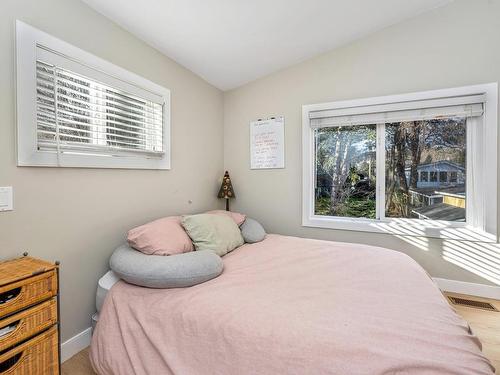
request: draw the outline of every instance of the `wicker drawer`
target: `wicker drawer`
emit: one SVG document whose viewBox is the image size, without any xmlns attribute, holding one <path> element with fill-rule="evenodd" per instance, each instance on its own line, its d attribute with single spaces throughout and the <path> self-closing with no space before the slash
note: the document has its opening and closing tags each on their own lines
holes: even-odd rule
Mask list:
<svg viewBox="0 0 500 375">
<path fill-rule="evenodd" d="M 19 345 L 0 355 L 0 375 L 50 375 L 59 373 L 58 342 L 57 328 L 55 326 L 47 331 L 20 345 Z"/>
<path fill-rule="evenodd" d="M 57 294 L 57 274 L 55 270 L 52 270 L 35 276 L 9 284 L 4 285 L 0 287 L 0 316 L 4 316 L 15 312 L 39 302 L 51 298 Z"/>
<path fill-rule="evenodd" d="M 7 318 L 0 320 L 0 352 L 19 343 L 24 340 L 48 328 L 57 323 L 57 303 L 55 299 L 51 299 L 22 312 L 12 315 Z"/>
</svg>

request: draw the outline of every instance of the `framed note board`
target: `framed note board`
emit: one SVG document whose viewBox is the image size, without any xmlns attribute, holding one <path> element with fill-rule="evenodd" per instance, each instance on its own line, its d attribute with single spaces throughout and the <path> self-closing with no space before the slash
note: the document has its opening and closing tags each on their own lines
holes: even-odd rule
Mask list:
<svg viewBox="0 0 500 375">
<path fill-rule="evenodd" d="M 265 120 L 259 120 L 250 123 L 250 169 L 273 169 L 285 167 L 284 144 L 284 117 L 278 117 Z"/>
</svg>

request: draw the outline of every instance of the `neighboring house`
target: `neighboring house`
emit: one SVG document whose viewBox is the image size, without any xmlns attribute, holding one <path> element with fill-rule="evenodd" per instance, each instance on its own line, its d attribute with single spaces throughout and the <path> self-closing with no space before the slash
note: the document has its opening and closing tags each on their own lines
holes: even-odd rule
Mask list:
<svg viewBox="0 0 500 375">
<path fill-rule="evenodd" d="M 438 161 L 438 162 L 426 164 L 422 164 L 417 167 L 418 177 L 417 184 L 417 188 L 440 188 L 444 186 L 456 186 L 465 184 L 466 173 L 465 172 L 465 168 L 453 162 L 447 161 Z M 405 174 L 409 184 L 410 179 L 410 168 L 405 168 Z"/>
<path fill-rule="evenodd" d="M 419 165 L 417 169 L 418 174 L 417 188 L 410 188 L 410 194 L 411 204 L 416 208 L 411 211 L 415 216 L 421 219 L 456 221 L 465 221 L 465 185 L 466 175 L 465 168 L 453 162 L 447 161 L 437 161 L 439 162 Z M 405 172 L 408 183 L 410 178 L 410 168 L 406 168 Z"/>
</svg>

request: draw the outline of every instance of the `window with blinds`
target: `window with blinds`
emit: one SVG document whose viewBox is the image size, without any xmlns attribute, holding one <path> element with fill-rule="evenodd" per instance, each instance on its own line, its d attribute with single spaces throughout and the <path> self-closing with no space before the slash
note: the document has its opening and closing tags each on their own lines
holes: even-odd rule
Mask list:
<svg viewBox="0 0 500 375">
<path fill-rule="evenodd" d="M 496 207 L 496 142 L 497 84 L 488 84 L 459 88 L 303 106 L 303 225 L 310 226 L 447 238 L 462 235 L 463 228 L 474 228 L 485 239 L 496 235 L 497 212 L 490 207 Z"/>
<path fill-rule="evenodd" d="M 16 21 L 16 62 L 17 150 L 18 166 L 105 168 L 146 169 L 170 169 L 170 90 L 158 84 L 19 21 Z"/>
<path fill-rule="evenodd" d="M 37 149 L 60 152 L 88 152 L 107 155 L 123 153 L 141 153 L 160 157 L 164 154 L 163 143 L 163 104 L 150 101 L 49 63 L 36 60 L 37 142 Z"/>
</svg>

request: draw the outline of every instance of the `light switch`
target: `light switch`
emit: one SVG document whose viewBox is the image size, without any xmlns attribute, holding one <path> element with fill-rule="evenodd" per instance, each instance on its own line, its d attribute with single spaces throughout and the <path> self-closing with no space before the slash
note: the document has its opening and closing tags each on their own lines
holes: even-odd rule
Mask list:
<svg viewBox="0 0 500 375">
<path fill-rule="evenodd" d="M 0 187 L 0 211 L 12 211 L 13 209 L 13 190 L 11 186 L 9 187 Z"/>
</svg>

